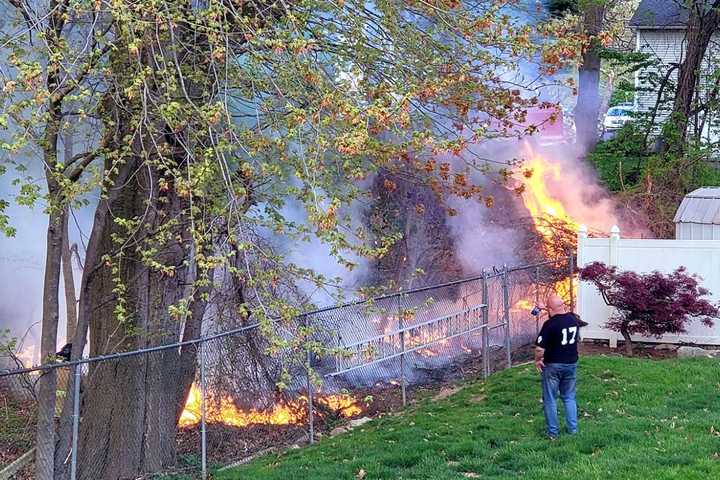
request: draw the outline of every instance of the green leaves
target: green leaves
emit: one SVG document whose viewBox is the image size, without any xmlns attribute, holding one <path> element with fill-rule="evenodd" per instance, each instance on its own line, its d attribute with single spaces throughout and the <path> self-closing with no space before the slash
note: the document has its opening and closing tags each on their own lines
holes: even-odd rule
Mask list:
<svg viewBox="0 0 720 480">
<path fill-rule="evenodd" d="M 11 225 L 11 220 L 9 216 L 5 212 L 9 204 L 6 200 L 0 199 L 0 232 L 7 237 L 14 237 L 16 233 L 16 229 Z"/>
<path fill-rule="evenodd" d="M 22 206 L 33 207 L 40 198 L 41 198 L 42 194 L 40 186 L 34 183 L 21 183 L 20 186 L 20 190 L 16 198 L 17 203 Z"/>
</svg>

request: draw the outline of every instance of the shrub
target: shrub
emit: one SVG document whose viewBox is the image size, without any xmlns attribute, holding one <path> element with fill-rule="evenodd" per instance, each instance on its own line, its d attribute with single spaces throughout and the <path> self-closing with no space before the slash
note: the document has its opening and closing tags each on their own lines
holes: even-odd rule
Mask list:
<svg viewBox="0 0 720 480">
<path fill-rule="evenodd" d="M 631 335 L 653 336 L 658 338 L 665 334 L 686 333 L 686 325 L 694 318 L 698 318 L 704 325 L 713 326 L 712 317 L 718 316 L 718 308 L 702 297 L 709 295 L 709 291 L 699 286 L 697 276 L 687 274 L 685 267 L 680 267 L 670 274 L 666 274 L 656 271 L 645 274 L 640 274 L 630 271 L 618 271 L 616 267 L 610 267 L 600 262 L 593 262 L 580 270 L 580 279 L 595 284 L 606 304 L 615 308 L 615 312 L 607 322 L 606 327 L 621 333 L 625 341 L 626 353 L 633 354 Z"/>
<path fill-rule="evenodd" d="M 617 132 L 613 138 L 607 141 L 599 143 L 594 150 L 588 156 L 589 161 L 594 165 L 602 182 L 606 185 L 609 190 L 616 192 L 630 189 L 639 184 L 644 165 L 649 156 L 645 147 L 644 134 L 638 126 L 632 124 L 628 124 Z"/>
<path fill-rule="evenodd" d="M 689 145 L 681 152 L 650 153 L 646 147 L 644 130 L 641 122 L 625 125 L 613 139 L 598 144 L 593 152 L 588 155 L 588 159 L 596 169 L 601 180 L 611 192 L 617 192 L 616 198 L 622 203 L 632 207 L 645 221 L 647 227 L 657 238 L 672 238 L 674 231 L 673 217 L 683 197 L 689 192 L 703 186 L 720 185 L 720 171 L 706 161 L 713 154 L 711 146 L 701 145 Z"/>
</svg>

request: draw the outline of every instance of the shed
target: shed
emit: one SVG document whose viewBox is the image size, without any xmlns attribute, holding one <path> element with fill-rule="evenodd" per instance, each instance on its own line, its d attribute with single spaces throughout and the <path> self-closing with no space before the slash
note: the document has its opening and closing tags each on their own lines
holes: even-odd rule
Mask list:
<svg viewBox="0 0 720 480">
<path fill-rule="evenodd" d="M 702 187 L 686 195 L 680 205 L 674 218 L 676 239 L 683 240 L 720 240 L 720 187 Z"/>
</svg>

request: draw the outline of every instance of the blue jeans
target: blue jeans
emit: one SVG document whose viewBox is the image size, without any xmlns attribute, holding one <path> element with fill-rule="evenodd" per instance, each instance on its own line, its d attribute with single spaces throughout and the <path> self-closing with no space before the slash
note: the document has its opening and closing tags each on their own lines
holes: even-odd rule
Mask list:
<svg viewBox="0 0 720 480">
<path fill-rule="evenodd" d="M 548 436 L 555 437 L 559 435 L 560 429 L 557 411 L 557 399 L 558 393 L 564 405 L 567 431 L 571 434 L 577 434 L 576 377 L 577 363 L 567 364 L 546 364 L 542 372 L 542 382 L 543 404 Z"/>
</svg>

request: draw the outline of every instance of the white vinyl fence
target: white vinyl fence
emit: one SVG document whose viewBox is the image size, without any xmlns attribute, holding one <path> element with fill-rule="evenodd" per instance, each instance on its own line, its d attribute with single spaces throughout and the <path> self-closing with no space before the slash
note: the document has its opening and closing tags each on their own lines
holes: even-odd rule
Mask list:
<svg viewBox="0 0 720 480">
<path fill-rule="evenodd" d="M 720 240 L 673 240 L 631 239 L 621 238 L 619 229 L 615 225 L 611 230 L 609 237 L 599 238 L 588 238 L 586 229 L 581 225 L 578 236 L 577 266 L 581 267 L 596 261 L 615 266 L 622 270 L 630 270 L 639 273 L 648 273 L 656 270 L 665 273 L 669 273 L 681 266 L 687 267 L 688 273 L 699 275 L 702 279 L 701 284 L 711 292 L 711 302 L 716 303 L 720 298 Z M 585 339 L 602 339 L 610 341 L 611 346 L 615 347 L 621 335 L 606 328 L 605 325 L 612 313 L 612 309 L 606 305 L 595 286 L 587 282 L 579 282 L 577 298 L 577 313 L 589 324 L 584 330 L 583 335 Z M 696 321 L 689 323 L 686 334 L 665 336 L 659 339 L 652 337 L 633 337 L 633 340 L 652 342 L 673 343 L 689 343 L 709 345 L 720 345 L 720 319 L 717 319 L 714 327 L 709 328 Z"/>
</svg>

